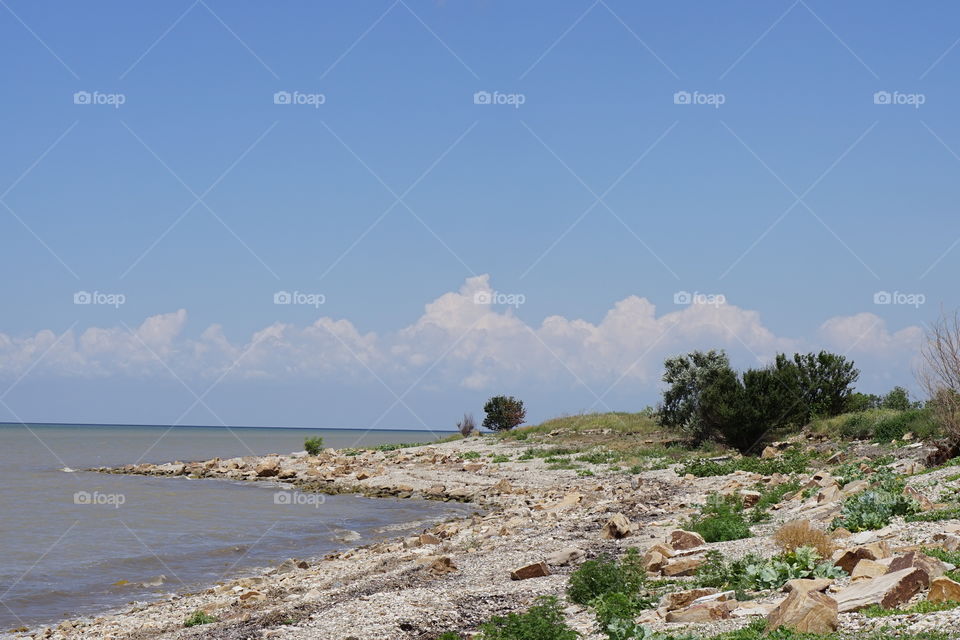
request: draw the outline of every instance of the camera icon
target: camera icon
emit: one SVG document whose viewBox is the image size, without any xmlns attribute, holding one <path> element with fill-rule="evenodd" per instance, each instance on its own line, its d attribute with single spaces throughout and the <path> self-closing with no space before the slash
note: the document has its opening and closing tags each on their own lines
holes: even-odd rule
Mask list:
<svg viewBox="0 0 960 640">
<path fill-rule="evenodd" d="M 473 98 L 474 104 L 483 105 L 492 103 L 492 96 L 489 92 L 485 91 L 478 91 L 473 94 Z"/>
<path fill-rule="evenodd" d="M 288 505 L 292 504 L 292 492 L 286 491 L 278 491 L 273 494 L 273 500 L 274 504 L 283 505 Z"/>
<path fill-rule="evenodd" d="M 892 103 L 892 97 L 890 93 L 886 91 L 878 91 L 873 94 L 873 98 L 874 104 L 883 105 Z"/>
<path fill-rule="evenodd" d="M 283 104 L 291 104 L 292 100 L 292 97 L 290 93 L 286 91 L 279 91 L 274 93 L 273 100 L 274 104 L 282 105 Z"/>
<path fill-rule="evenodd" d="M 81 505 L 87 505 L 92 504 L 92 497 L 90 493 L 86 491 L 78 491 L 73 494 L 73 500 L 74 504 Z"/>
<path fill-rule="evenodd" d="M 674 304 L 681 305 L 688 305 L 692 303 L 692 293 L 685 291 L 680 291 L 673 294 Z"/>
<path fill-rule="evenodd" d="M 292 293 L 285 291 L 279 291 L 274 294 L 273 298 L 274 304 L 283 305 L 287 305 L 292 303 Z"/>
<path fill-rule="evenodd" d="M 686 91 L 676 91 L 673 96 L 673 100 L 675 104 L 691 104 L 692 98 L 691 94 Z"/>
<path fill-rule="evenodd" d="M 74 104 L 82 105 L 91 104 L 92 98 L 91 94 L 86 91 L 78 91 L 73 94 L 73 100 Z"/>
<path fill-rule="evenodd" d="M 92 296 L 89 292 L 85 291 L 79 291 L 74 294 L 73 298 L 74 304 L 83 305 L 91 304 L 92 300 Z"/>
<path fill-rule="evenodd" d="M 491 292 L 487 291 L 477 291 L 474 296 L 474 304 L 481 305 L 491 305 L 493 301 L 493 297 Z"/>
<path fill-rule="evenodd" d="M 874 304 L 886 305 L 892 303 L 892 296 L 890 292 L 884 291 L 879 291 L 874 294 L 873 298 Z"/>
</svg>

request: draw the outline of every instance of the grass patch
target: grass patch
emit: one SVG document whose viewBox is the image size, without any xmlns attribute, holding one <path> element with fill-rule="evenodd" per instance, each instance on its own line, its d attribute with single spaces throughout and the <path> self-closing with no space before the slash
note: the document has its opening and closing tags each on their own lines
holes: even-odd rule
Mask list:
<svg viewBox="0 0 960 640">
<path fill-rule="evenodd" d="M 210 615 L 201 610 L 197 610 L 184 620 L 183 627 L 190 627 L 213 623 L 219 620 L 215 617 Z"/>
<path fill-rule="evenodd" d="M 566 625 L 563 609 L 556 597 L 540 597 L 534 606 L 523 613 L 512 613 L 505 617 L 495 617 L 480 626 L 481 640 L 577 640 L 581 635 Z"/>
<path fill-rule="evenodd" d="M 460 453 L 460 457 L 465 460 L 471 460 L 480 458 L 481 456 L 480 452 L 474 451 L 469 451 L 461 454 Z"/>
<path fill-rule="evenodd" d="M 902 615 L 925 614 L 948 610 L 960 607 L 960 602 L 948 601 L 940 602 L 921 601 L 915 605 L 906 608 L 886 609 L 878 605 L 874 605 L 860 611 L 864 616 L 872 618 Z"/>
<path fill-rule="evenodd" d="M 905 434 L 912 433 L 919 439 L 926 440 L 940 437 L 943 433 L 928 409 L 911 409 L 903 411 L 890 409 L 870 409 L 863 411 L 847 413 L 828 418 L 814 420 L 811 424 L 812 431 L 837 439 L 848 440 L 872 440 L 878 442 L 889 442 L 902 439 Z"/>
<path fill-rule="evenodd" d="M 905 519 L 908 522 L 934 522 L 944 520 L 960 519 L 960 507 L 952 507 L 950 508 L 911 514 L 906 516 Z"/>
<path fill-rule="evenodd" d="M 706 503 L 702 506 L 699 514 L 688 521 L 683 528 L 700 534 L 706 542 L 720 542 L 748 538 L 752 536 L 749 525 L 744 517 L 743 502 L 739 496 L 721 496 L 717 494 L 709 495 Z"/>
<path fill-rule="evenodd" d="M 948 640 L 948 634 L 933 631 L 927 632 L 913 633 L 891 628 L 882 628 L 869 632 L 818 634 L 796 632 L 786 628 L 782 628 L 769 632 L 765 632 L 766 620 L 760 619 L 752 622 L 747 626 L 737 630 L 726 632 L 711 636 L 696 636 L 688 633 L 674 634 L 665 634 L 649 636 L 650 640 L 889 640 L 894 637 L 900 640 Z"/>
<path fill-rule="evenodd" d="M 502 454 L 497 454 L 492 457 L 491 462 L 494 463 L 502 463 L 509 462 L 510 460 L 509 456 Z"/>
<path fill-rule="evenodd" d="M 768 487 L 764 487 L 760 489 L 761 496 L 759 501 L 750 511 L 750 521 L 754 523 L 758 523 L 766 521 L 770 517 L 768 511 L 771 507 L 781 502 L 787 495 L 795 493 L 800 490 L 800 482 L 797 480 L 793 480 L 776 486 Z"/>
<path fill-rule="evenodd" d="M 776 473 L 792 474 L 805 472 L 813 458 L 812 454 L 804 453 L 794 449 L 789 449 L 782 457 L 766 459 L 747 456 L 738 458 L 718 459 L 702 458 L 693 460 L 676 469 L 679 476 L 690 474 L 696 477 L 706 477 L 727 475 L 739 470 L 766 475 L 772 475 Z"/>
</svg>

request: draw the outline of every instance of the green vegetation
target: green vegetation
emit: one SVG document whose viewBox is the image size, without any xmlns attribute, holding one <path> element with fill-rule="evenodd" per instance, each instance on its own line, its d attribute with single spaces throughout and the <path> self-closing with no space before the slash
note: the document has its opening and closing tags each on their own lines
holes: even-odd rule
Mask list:
<svg viewBox="0 0 960 640">
<path fill-rule="evenodd" d="M 304 445 L 306 452 L 310 455 L 317 455 L 323 450 L 323 438 L 318 436 L 319 437 L 309 437 L 305 439 Z"/>
<path fill-rule="evenodd" d="M 727 475 L 739 470 L 766 475 L 772 475 L 776 473 L 792 474 L 805 472 L 813 456 L 795 449 L 788 449 L 781 457 L 768 459 L 753 457 L 728 458 L 718 459 L 702 458 L 693 460 L 677 468 L 677 474 L 682 475 L 690 474 L 698 477 L 703 477 Z"/>
<path fill-rule="evenodd" d="M 460 457 L 465 460 L 471 460 L 480 458 L 481 454 L 477 451 L 469 451 L 461 454 L 460 453 Z"/>
<path fill-rule="evenodd" d="M 522 401 L 510 396 L 494 396 L 488 400 L 484 407 L 484 411 L 486 415 L 482 424 L 483 427 L 497 432 L 508 431 L 518 426 L 524 422 L 526 413 Z"/>
<path fill-rule="evenodd" d="M 789 580 L 804 578 L 836 578 L 845 575 L 842 569 L 834 566 L 831 561 L 822 559 L 814 548 L 803 547 L 793 552 L 787 552 L 771 558 L 764 559 L 752 554 L 735 561 L 729 561 L 716 551 L 708 552 L 707 562 L 698 571 L 696 581 L 699 586 L 717 588 L 723 590 L 734 590 L 740 593 L 778 589 Z"/>
<path fill-rule="evenodd" d="M 839 439 L 851 440 L 855 439 L 888 442 L 901 439 L 908 433 L 912 433 L 919 439 L 933 439 L 941 436 L 941 429 L 930 409 L 922 408 L 895 409 L 891 408 L 872 408 L 866 410 L 851 412 L 829 418 L 815 420 L 811 425 L 811 430 Z"/>
<path fill-rule="evenodd" d="M 218 622 L 218 619 L 208 614 L 201 610 L 197 610 L 184 620 L 183 627 L 190 627 Z"/>
<path fill-rule="evenodd" d="M 619 593 L 633 599 L 639 594 L 646 581 L 646 577 L 638 550 L 631 547 L 619 561 L 603 554 L 596 559 L 586 561 L 570 576 L 567 589 L 567 596 L 572 602 L 586 606 L 602 595 L 613 593 Z"/>
<path fill-rule="evenodd" d="M 634 619 L 639 611 L 636 602 L 625 594 L 617 592 L 602 594 L 593 603 L 598 631 L 605 634 L 609 640 L 643 640 L 649 637 L 645 628 L 635 623 Z"/>
<path fill-rule="evenodd" d="M 960 519 L 960 507 L 949 508 L 925 512 L 908 514 L 904 519 L 908 522 L 932 522 L 946 520 Z"/>
<path fill-rule="evenodd" d="M 783 501 L 786 496 L 795 493 L 800 490 L 801 486 L 799 480 L 789 480 L 791 481 L 778 485 L 758 488 L 761 496 L 758 502 L 750 511 L 750 521 L 754 523 L 758 523 L 766 521 L 770 517 L 768 511 L 773 506 Z"/>
<path fill-rule="evenodd" d="M 542 597 L 529 609 L 523 613 L 511 613 L 505 617 L 495 617 L 480 627 L 482 640 L 575 640 L 581 636 L 566 625 L 562 608 L 556 597 Z"/>
<path fill-rule="evenodd" d="M 931 613 L 948 610 L 960 607 L 960 602 L 947 601 L 941 602 L 932 602 L 924 600 L 910 607 L 889 609 L 886 609 L 878 605 L 874 605 L 861 611 L 862 615 L 872 618 L 902 615 L 923 614 Z"/>
<path fill-rule="evenodd" d="M 904 481 L 887 470 L 881 470 L 876 473 L 874 487 L 846 498 L 843 503 L 840 516 L 833 521 L 832 528 L 842 527 L 852 532 L 858 532 L 883 528 L 896 516 L 909 516 L 920 512 L 919 506 L 915 500 L 903 494 Z"/>
<path fill-rule="evenodd" d="M 871 631 L 859 631 L 852 634 L 846 633 L 817 634 L 796 632 L 786 628 L 782 628 L 768 632 L 765 631 L 766 620 L 761 619 L 752 622 L 744 628 L 707 637 L 688 634 L 670 635 L 659 634 L 647 636 L 647 640 L 889 640 L 894 637 L 900 640 L 948 640 L 947 634 L 938 632 L 928 632 L 912 633 L 897 629 L 882 628 Z"/>
<path fill-rule="evenodd" d="M 738 496 L 721 496 L 717 494 L 708 496 L 706 504 L 701 506 L 700 513 L 687 522 L 683 528 L 700 534 L 706 542 L 718 542 L 742 539 L 752 536 L 749 525 L 744 517 L 743 500 Z"/>
<path fill-rule="evenodd" d="M 491 463 L 504 463 L 510 461 L 509 456 L 502 454 L 496 454 L 491 459 Z"/>
</svg>

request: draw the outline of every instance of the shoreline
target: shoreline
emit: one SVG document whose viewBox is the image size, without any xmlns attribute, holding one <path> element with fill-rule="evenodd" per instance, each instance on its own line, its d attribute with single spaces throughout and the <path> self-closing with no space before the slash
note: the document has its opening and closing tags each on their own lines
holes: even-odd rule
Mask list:
<svg viewBox="0 0 960 640">
<path fill-rule="evenodd" d="M 95 471 L 138 475 L 211 477 L 242 481 L 287 483 L 302 491 L 408 499 L 412 497 L 470 503 L 484 511 L 426 527 L 423 532 L 333 552 L 301 566 L 289 562 L 263 574 L 230 579 L 190 594 L 180 594 L 83 620 L 67 620 L 15 638 L 140 640 L 201 638 L 302 640 L 308 638 L 379 640 L 412 639 L 431 640 L 444 632 L 470 630 L 494 616 L 525 609 L 540 595 L 564 596 L 568 578 L 582 560 L 605 554 L 619 556 L 632 546 L 644 552 L 667 541 L 710 492 L 739 491 L 779 479 L 740 471 L 725 476 L 679 477 L 672 466 L 637 472 L 612 471 L 604 462 L 583 462 L 580 469 L 554 468 L 541 457 L 524 457 L 531 448 L 554 444 L 545 433 L 534 442 L 483 436 L 387 451 L 327 449 L 316 456 L 297 454 L 102 468 Z M 772 522 L 753 525 L 755 538 L 709 544 L 677 553 L 677 560 L 701 558 L 714 549 L 733 559 L 752 553 L 769 557 L 777 552 L 769 536 L 780 523 L 802 518 L 821 523 L 833 517 L 840 505 L 795 497 L 775 506 Z M 719 620 L 670 621 L 658 610 L 645 611 L 639 621 L 656 630 L 714 633 L 739 628 L 769 613 L 785 596 L 775 593 L 749 602 Z M 876 533 L 896 549 L 922 543 L 944 528 L 944 523 L 920 523 Z M 565 602 L 567 622 L 587 640 L 598 639 L 591 610 Z M 841 616 L 841 630 L 855 632 L 870 623 L 857 613 Z M 199 610 L 218 621 L 185 629 L 184 619 Z M 611 521 L 626 518 L 624 536 L 607 535 Z M 935 625 L 957 613 L 947 611 L 923 617 Z"/>
</svg>

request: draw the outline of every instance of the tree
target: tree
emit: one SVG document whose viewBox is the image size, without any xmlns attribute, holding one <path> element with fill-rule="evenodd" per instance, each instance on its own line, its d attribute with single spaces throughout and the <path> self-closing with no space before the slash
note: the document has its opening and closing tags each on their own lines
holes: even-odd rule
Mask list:
<svg viewBox="0 0 960 640">
<path fill-rule="evenodd" d="M 784 354 L 778 354 L 775 363 L 779 378 L 793 398 L 792 407 L 788 412 L 787 421 L 805 425 L 814 417 L 826 417 L 838 415 L 846 410 L 850 397 L 853 393 L 853 385 L 860 376 L 852 361 L 848 361 L 844 356 L 822 351 L 817 354 L 794 354 L 792 361 Z"/>
<path fill-rule="evenodd" d="M 909 393 L 904 387 L 896 386 L 882 398 L 881 408 L 903 411 L 911 409 L 912 404 L 909 398 Z"/>
<path fill-rule="evenodd" d="M 711 350 L 707 352 L 697 351 L 667 359 L 664 364 L 665 370 L 662 379 L 668 386 L 663 395 L 663 400 L 658 409 L 659 422 L 663 426 L 680 430 L 699 443 L 714 435 L 716 422 L 725 419 L 726 409 L 717 403 L 719 396 L 710 396 L 713 403 L 709 415 L 705 415 L 702 404 L 704 393 L 719 383 L 729 384 L 731 374 L 736 377 L 723 350 Z"/>
<path fill-rule="evenodd" d="M 525 409 L 522 401 L 516 399 L 512 396 L 494 396 L 488 400 L 484 407 L 486 415 L 482 424 L 483 427 L 494 431 L 504 431 L 512 429 L 525 421 Z"/>
<path fill-rule="evenodd" d="M 465 413 L 462 420 L 457 423 L 458 431 L 465 437 L 470 435 L 475 429 L 475 422 L 472 414 L 468 413 Z"/>
<path fill-rule="evenodd" d="M 955 312 L 951 316 L 941 312 L 940 319 L 928 327 L 921 353 L 923 363 L 917 374 L 917 378 L 929 397 L 927 406 L 931 408 L 935 417 L 947 436 L 949 445 L 954 449 L 960 444 L 960 313 Z"/>
</svg>

